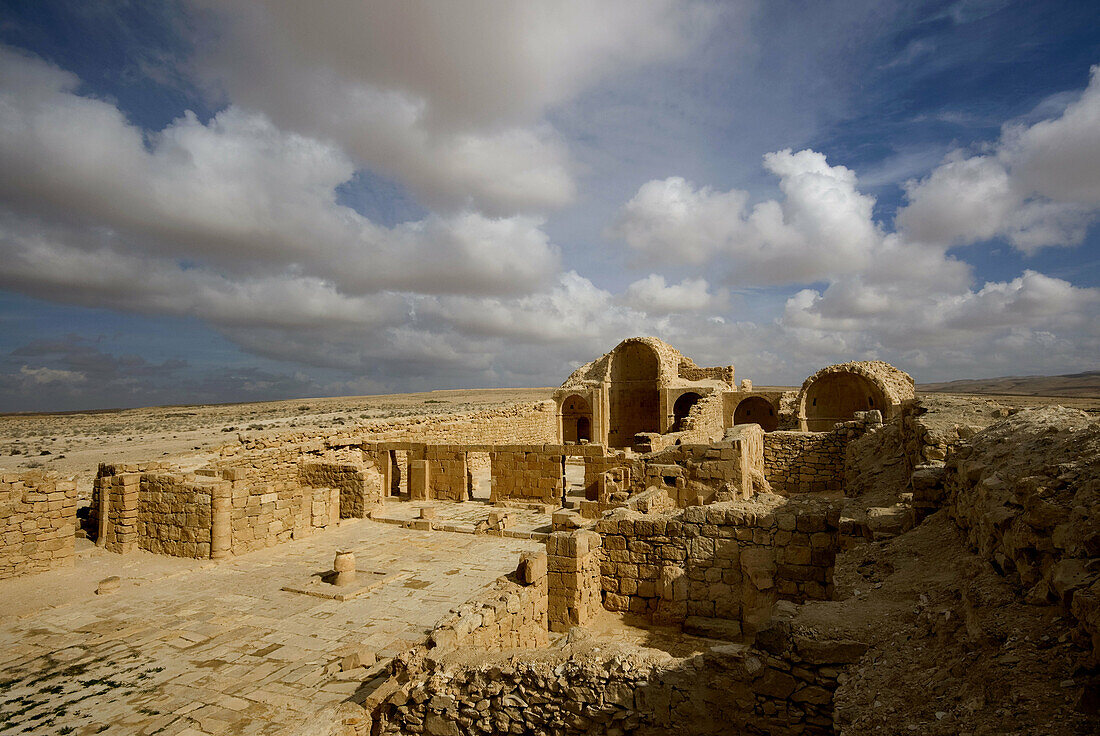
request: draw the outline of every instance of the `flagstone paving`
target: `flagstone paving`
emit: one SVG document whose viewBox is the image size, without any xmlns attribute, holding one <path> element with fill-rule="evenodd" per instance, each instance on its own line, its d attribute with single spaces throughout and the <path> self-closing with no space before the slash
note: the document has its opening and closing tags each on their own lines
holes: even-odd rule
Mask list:
<svg viewBox="0 0 1100 736">
<path fill-rule="evenodd" d="M 505 511 L 510 515 L 508 529 L 514 533 L 533 533 L 541 538 L 552 531 L 552 517 L 544 511 L 514 507 L 504 508 L 476 500 L 463 502 L 445 501 L 408 501 L 391 497 L 386 499 L 382 511 L 375 511 L 372 516 L 373 520 L 391 523 L 407 523 L 419 518 L 422 506 L 435 509 L 433 521 L 437 528 L 462 533 L 474 533 L 477 524 L 488 519 L 491 510 Z"/>
<path fill-rule="evenodd" d="M 438 619 L 500 575 L 515 568 L 519 552 L 542 547 L 530 540 L 419 531 L 364 520 L 344 521 L 339 529 L 217 563 L 178 560 L 168 564 L 156 556 L 111 555 L 98 549 L 81 557 L 74 568 L 0 583 L 0 736 L 11 734 L 286 734 L 298 729 L 318 710 L 350 697 L 370 671 L 341 672 L 336 664 L 344 652 L 363 646 L 385 658 L 421 639 Z M 329 569 L 336 549 L 355 551 L 358 569 L 392 573 L 386 583 L 346 602 L 282 591 L 283 585 L 307 583 L 311 576 Z M 39 589 L 66 585 L 85 570 L 86 578 L 59 597 L 68 604 L 12 613 L 4 602 L 36 582 Z M 125 577 L 118 594 L 90 596 L 88 577 L 98 579 L 112 573 Z"/>
</svg>

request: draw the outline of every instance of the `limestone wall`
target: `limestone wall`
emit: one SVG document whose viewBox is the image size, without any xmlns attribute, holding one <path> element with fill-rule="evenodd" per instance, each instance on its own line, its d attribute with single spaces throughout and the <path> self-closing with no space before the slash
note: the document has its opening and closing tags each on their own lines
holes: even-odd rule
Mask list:
<svg viewBox="0 0 1100 736">
<path fill-rule="evenodd" d="M 230 482 L 219 479 L 164 472 L 143 474 L 138 478 L 137 489 L 135 541 L 137 547 L 156 553 L 188 558 L 210 558 L 212 549 L 211 543 L 213 511 L 212 506 L 213 498 L 219 491 L 224 495 L 228 494 Z M 123 487 L 128 494 L 130 486 L 115 484 L 114 488 Z M 116 507 L 111 510 L 117 513 L 122 509 Z"/>
<path fill-rule="evenodd" d="M 713 502 L 720 492 L 725 497 L 750 497 L 754 492 L 754 478 L 764 478 L 763 432 L 757 426 L 746 426 L 734 441 L 709 444 L 682 444 L 673 446 L 646 458 L 644 474 L 636 480 L 635 493 L 653 486 L 666 486 L 680 508 Z"/>
<path fill-rule="evenodd" d="M 97 531 L 97 544 L 117 553 L 126 553 L 138 548 L 161 554 L 198 558 L 216 558 L 271 546 L 338 523 L 342 493 L 335 487 L 309 487 L 309 482 L 362 484 L 362 477 L 346 466 L 310 466 L 303 469 L 305 482 L 291 481 L 260 482 L 243 468 L 204 469 L 191 473 L 170 469 L 162 463 L 126 465 L 101 465 L 94 486 L 92 504 L 92 525 Z"/>
<path fill-rule="evenodd" d="M 766 477 L 773 491 L 783 495 L 798 493 L 833 491 L 842 489 L 846 442 L 841 434 L 836 432 L 812 433 L 785 431 L 776 431 L 765 435 L 763 449 Z"/>
<path fill-rule="evenodd" d="M 688 416 L 683 420 L 683 429 L 680 435 L 682 443 L 708 443 L 721 439 L 725 430 L 724 411 L 724 398 L 721 392 L 717 391 L 700 399 L 691 409 Z"/>
<path fill-rule="evenodd" d="M 340 489 L 328 487 L 311 488 L 296 482 L 259 483 L 246 479 L 232 483 L 232 554 L 239 554 L 276 545 L 336 525 L 340 517 Z"/>
<path fill-rule="evenodd" d="M 320 488 L 339 490 L 340 518 L 365 518 L 369 510 L 380 504 L 383 493 L 381 473 L 374 467 L 363 462 L 334 462 L 302 460 L 299 464 L 299 480 L 302 486 L 315 489 Z"/>
<path fill-rule="evenodd" d="M 558 432 L 556 409 L 551 400 L 463 414 L 433 415 L 366 421 L 356 429 L 355 435 L 370 441 L 407 441 L 440 444 L 508 444 L 547 443 L 557 442 Z"/>
<path fill-rule="evenodd" d="M 71 565 L 73 560 L 76 519 L 77 492 L 75 481 L 59 479 L 56 475 L 31 472 L 22 474 L 8 473 L 0 474 L 0 579 L 4 579 Z"/>
<path fill-rule="evenodd" d="M 491 501 L 526 500 L 552 504 L 560 503 L 564 490 L 563 460 L 567 456 L 582 457 L 586 465 L 586 485 L 595 485 L 597 474 L 605 467 L 603 446 L 596 445 L 569 445 L 546 444 L 542 445 L 511 445 L 477 446 L 473 449 L 488 450 L 491 467 Z"/>
<path fill-rule="evenodd" d="M 548 569 L 549 584 L 548 588 L 549 626 L 551 631 L 564 632 L 575 626 L 588 624 L 602 608 L 600 579 L 601 573 L 600 549 L 602 542 L 600 535 L 588 530 L 577 530 L 571 532 L 561 531 L 552 533 L 547 541 Z"/>
<path fill-rule="evenodd" d="M 458 501 L 465 501 L 468 497 L 468 474 L 467 451 L 463 445 L 427 445 L 424 456 L 428 464 L 428 479 L 431 498 Z"/>
<path fill-rule="evenodd" d="M 548 646 L 547 591 L 546 557 L 543 553 L 539 576 L 523 582 L 505 577 L 499 579 L 487 590 L 460 606 L 455 611 L 436 624 L 428 639 L 427 647 L 436 653 L 461 647 L 486 652 Z M 398 659 L 396 666 L 407 667 L 421 652 L 415 652 Z"/>
<path fill-rule="evenodd" d="M 735 384 L 735 366 L 700 367 L 688 358 L 682 358 L 677 370 L 679 378 L 690 381 L 720 380 L 734 387 Z"/>
<path fill-rule="evenodd" d="M 706 623 L 690 619 L 718 619 L 731 623 L 725 631 L 736 634 L 740 626 L 753 630 L 769 619 L 775 600 L 826 600 L 832 598 L 839 515 L 826 504 L 809 501 L 791 503 L 777 496 L 760 496 L 753 502 L 737 501 L 690 507 L 675 514 L 642 514 L 625 509 L 613 511 L 592 527 L 604 538 L 601 550 L 601 581 L 606 609 L 646 615 L 664 623 L 685 623 L 698 628 Z"/>
<path fill-rule="evenodd" d="M 836 491 L 844 489 L 845 454 L 849 443 L 862 436 L 870 429 L 881 425 L 881 414 L 876 411 L 863 413 L 856 420 L 839 423 L 830 432 L 811 432 L 775 431 L 763 435 L 763 454 L 766 479 L 774 492 L 783 495 Z"/>
</svg>

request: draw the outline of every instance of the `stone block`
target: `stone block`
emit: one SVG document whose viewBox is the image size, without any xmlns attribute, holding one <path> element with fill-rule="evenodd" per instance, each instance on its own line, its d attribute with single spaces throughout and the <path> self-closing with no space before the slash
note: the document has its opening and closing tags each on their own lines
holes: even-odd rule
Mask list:
<svg viewBox="0 0 1100 736">
<path fill-rule="evenodd" d="M 517 572 L 520 579 L 524 584 L 529 585 L 533 584 L 541 580 L 547 576 L 548 566 L 548 555 L 543 551 L 537 552 L 529 552 L 521 554 L 519 566 Z"/>
</svg>

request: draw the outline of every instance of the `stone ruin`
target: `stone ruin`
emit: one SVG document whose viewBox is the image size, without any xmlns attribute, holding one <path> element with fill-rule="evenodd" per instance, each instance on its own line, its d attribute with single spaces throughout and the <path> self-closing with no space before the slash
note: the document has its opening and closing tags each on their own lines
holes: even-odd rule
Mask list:
<svg viewBox="0 0 1100 736">
<path fill-rule="evenodd" d="M 473 532 L 542 540 L 546 550 L 521 556 L 515 572 L 454 609 L 423 641 L 394 658 L 376 680 L 322 719 L 328 732 L 341 734 L 636 733 L 837 734 L 834 696 L 846 666 L 860 660 L 868 646 L 857 639 L 819 637 L 796 625 L 800 605 L 835 599 L 837 553 L 857 543 L 901 532 L 945 507 L 984 559 L 1024 588 L 1036 604 L 1058 605 L 1073 621 L 1092 668 L 1100 651 L 1100 521 L 1097 517 L 1098 422 L 1082 414 L 1014 418 L 949 449 L 932 437 L 909 375 L 881 361 L 842 363 L 814 372 L 797 392 L 755 391 L 750 381 L 735 382 L 733 366 L 703 368 L 656 338 L 631 338 L 569 376 L 549 402 L 473 415 L 376 423 L 355 435 L 281 438 L 231 446 L 209 467 L 188 473 L 164 463 L 101 465 L 92 500 L 91 524 L 97 544 L 122 555 L 138 548 L 161 554 L 218 560 L 325 531 L 351 518 L 378 518 L 391 503 L 435 502 L 491 506 Z M 5 476 L 0 574 L 7 577 L 67 563 L 75 521 L 73 485 L 53 478 Z M 868 476 L 869 461 L 885 451 L 908 489 L 899 507 L 864 509 L 857 519 L 845 502 Z M 611 615 L 640 631 L 671 631 L 711 644 L 701 653 L 685 654 L 598 637 Z M 1022 432 L 1050 454 L 1050 431 L 1074 429 L 1056 450 L 1078 464 L 1039 471 L 1024 456 L 1011 454 Z M 546 531 L 510 530 L 510 509 L 553 514 Z M 448 531 L 430 506 L 398 522 L 413 529 Z M 356 565 L 338 553 L 334 567 L 340 585 L 352 584 Z M 481 499 L 476 475 L 490 480 Z"/>
</svg>

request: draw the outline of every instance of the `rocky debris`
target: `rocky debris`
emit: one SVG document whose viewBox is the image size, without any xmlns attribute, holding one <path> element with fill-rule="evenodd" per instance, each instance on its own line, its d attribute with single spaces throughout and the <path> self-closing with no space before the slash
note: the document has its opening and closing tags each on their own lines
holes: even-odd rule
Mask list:
<svg viewBox="0 0 1100 736">
<path fill-rule="evenodd" d="M 364 667 L 370 667 L 376 663 L 377 659 L 375 652 L 365 647 L 359 647 L 342 658 L 340 664 L 340 669 L 345 672 Z"/>
<path fill-rule="evenodd" d="M 946 465 L 945 492 L 951 515 L 966 532 L 970 545 L 999 571 L 1027 591 L 1027 599 L 1033 603 L 1056 602 L 1078 622 L 1080 642 L 1091 650 L 1090 667 L 1100 666 L 1100 422 L 1079 410 L 1054 406 L 1020 411 L 961 443 Z"/>
<path fill-rule="evenodd" d="M 858 659 L 865 648 L 857 642 L 820 640 L 779 629 L 770 640 L 778 653 L 741 644 L 712 643 L 697 654 L 680 658 L 656 649 L 573 633 L 564 646 L 552 650 L 508 653 L 487 657 L 453 655 L 422 662 L 423 670 L 399 670 L 397 680 L 407 679 L 405 686 L 374 712 L 382 733 L 473 734 L 507 733 L 610 734 L 640 733 L 697 735 L 717 733 L 832 734 L 832 695 L 842 665 Z"/>
<path fill-rule="evenodd" d="M 862 496 L 871 492 L 900 493 L 908 485 L 909 473 L 899 424 L 891 423 L 872 430 L 848 443 L 844 459 L 845 496 Z"/>
<path fill-rule="evenodd" d="M 1100 721 L 1085 711 L 1093 688 L 1090 670 L 1081 667 L 1083 650 L 1075 641 L 1073 623 L 1059 606 L 1027 604 L 1015 588 L 966 547 L 966 539 L 943 510 L 912 530 L 889 540 L 860 545 L 837 556 L 836 580 L 839 601 L 807 603 L 787 615 L 793 635 L 857 640 L 870 645 L 858 662 L 840 672 L 835 698 L 837 732 L 843 736 L 916 733 L 943 736 L 999 734 L 1039 734 L 1065 736 L 1097 733 Z M 766 632 L 759 633 L 756 646 L 767 646 Z"/>
<path fill-rule="evenodd" d="M 109 576 L 99 581 L 95 594 L 100 595 L 107 595 L 118 591 L 121 586 L 121 578 L 118 576 Z"/>
<path fill-rule="evenodd" d="M 916 522 L 913 509 L 907 505 L 899 503 L 888 507 L 872 507 L 867 510 L 867 522 L 876 540 L 892 537 L 906 532 L 913 528 Z"/>
</svg>

